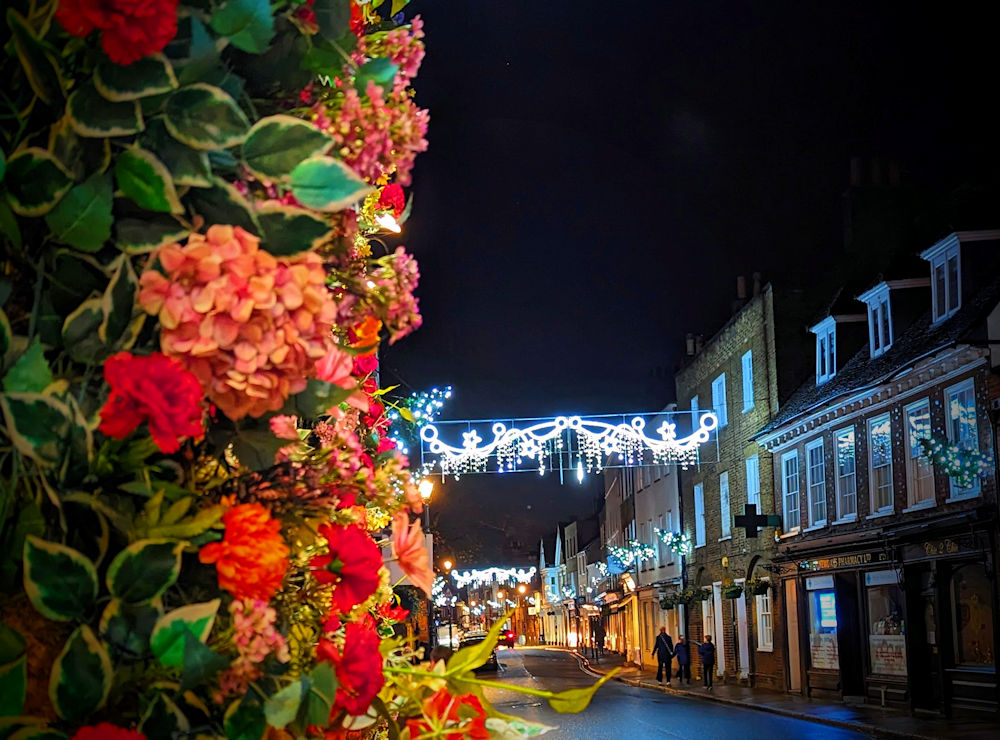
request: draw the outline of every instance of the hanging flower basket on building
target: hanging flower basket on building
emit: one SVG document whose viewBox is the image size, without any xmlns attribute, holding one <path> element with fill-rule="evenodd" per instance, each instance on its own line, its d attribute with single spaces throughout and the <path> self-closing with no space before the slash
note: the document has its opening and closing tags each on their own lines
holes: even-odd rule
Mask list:
<svg viewBox="0 0 1000 740">
<path fill-rule="evenodd" d="M 667 610 L 671 610 L 675 608 L 677 604 L 677 597 L 674 595 L 664 596 L 660 601 L 660 605 L 662 609 Z"/>
<path fill-rule="evenodd" d="M 709 598 L 711 594 L 710 589 L 695 587 L 691 586 L 680 592 L 676 597 L 678 602 L 687 605 L 696 601 L 703 601 Z"/>
<path fill-rule="evenodd" d="M 748 592 L 753 595 L 763 595 L 767 593 L 771 587 L 770 582 L 761 578 L 753 578 L 746 582 L 746 588 Z"/>
<path fill-rule="evenodd" d="M 722 587 L 723 596 L 728 599 L 738 599 L 743 593 L 744 589 L 742 585 L 733 584 Z"/>
</svg>

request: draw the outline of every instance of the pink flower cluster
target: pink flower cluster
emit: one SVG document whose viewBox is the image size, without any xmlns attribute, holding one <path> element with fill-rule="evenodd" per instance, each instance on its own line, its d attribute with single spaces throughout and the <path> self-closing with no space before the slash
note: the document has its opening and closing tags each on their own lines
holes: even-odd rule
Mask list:
<svg viewBox="0 0 1000 740">
<path fill-rule="evenodd" d="M 400 68 L 393 86 L 406 86 L 417 74 L 425 53 L 425 46 L 421 40 L 424 36 L 422 19 L 417 15 L 412 21 L 410 29 L 400 27 L 388 32 L 380 39 L 371 41 L 368 45 L 368 56 L 386 57 Z"/>
<path fill-rule="evenodd" d="M 413 293 L 417 286 L 420 276 L 417 261 L 400 246 L 395 249 L 392 260 L 376 268 L 369 276 L 369 280 L 375 283 L 375 290 L 381 294 L 381 302 L 385 307 L 385 311 L 375 313 L 390 333 L 389 343 L 393 343 L 419 328 L 422 322 L 417 299 Z"/>
<path fill-rule="evenodd" d="M 395 175 L 398 184 L 409 185 L 415 156 L 427 149 L 426 135 L 429 119 L 428 112 L 417 107 L 405 88 L 396 87 L 387 94 L 370 79 L 366 90 L 367 100 L 363 100 L 354 88 L 346 88 L 339 110 L 328 112 L 321 103 L 315 106 L 315 123 L 320 129 L 328 132 L 337 143 L 339 156 L 361 177 L 370 182 L 374 182 L 383 176 Z"/>
<path fill-rule="evenodd" d="M 289 661 L 289 651 L 285 638 L 275 630 L 276 611 L 264 601 L 246 599 L 233 601 L 229 607 L 234 632 L 233 641 L 239 655 L 219 677 L 219 689 L 213 699 L 220 704 L 230 695 L 245 693 L 250 683 L 262 675 L 260 664 L 273 653 L 278 661 L 285 663 Z"/>
<path fill-rule="evenodd" d="M 292 257 L 276 257 L 259 249 L 259 239 L 238 227 L 216 225 L 209 228 L 206 235 L 192 234 L 185 246 L 174 244 L 160 248 L 155 255 L 163 271 L 148 268 L 141 277 L 140 304 L 147 313 L 158 316 L 161 326 L 162 352 L 177 359 L 200 380 L 208 398 L 233 420 L 279 410 L 289 396 L 304 389 L 308 378 L 316 375 L 316 363 L 333 349 L 331 326 L 337 314 L 336 304 L 326 285 L 322 259 L 312 251 Z"/>
</svg>

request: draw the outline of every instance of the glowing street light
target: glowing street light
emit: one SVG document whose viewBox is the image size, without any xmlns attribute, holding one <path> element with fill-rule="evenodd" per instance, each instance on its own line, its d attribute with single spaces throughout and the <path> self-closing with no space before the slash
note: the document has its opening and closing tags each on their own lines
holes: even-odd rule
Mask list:
<svg viewBox="0 0 1000 740">
<path fill-rule="evenodd" d="M 429 501 L 433 491 L 434 485 L 433 481 L 427 478 L 423 478 L 418 485 L 418 490 L 422 499 L 425 503 Z"/>
<path fill-rule="evenodd" d="M 523 595 L 525 592 L 526 594 L 527 587 L 523 584 L 522 584 L 518 586 L 518 592 Z"/>
<path fill-rule="evenodd" d="M 451 571 L 453 564 L 451 560 L 444 560 L 443 562 L 443 566 L 446 571 Z"/>
</svg>

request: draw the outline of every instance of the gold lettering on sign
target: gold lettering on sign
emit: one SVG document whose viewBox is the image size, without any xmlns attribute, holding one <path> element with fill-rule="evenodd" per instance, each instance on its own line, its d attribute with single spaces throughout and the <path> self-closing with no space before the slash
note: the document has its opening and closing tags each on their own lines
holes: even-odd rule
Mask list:
<svg viewBox="0 0 1000 740">
<path fill-rule="evenodd" d="M 923 546 L 926 554 L 931 555 L 953 554 L 960 550 L 959 545 L 950 539 L 934 542 L 925 542 Z"/>
</svg>

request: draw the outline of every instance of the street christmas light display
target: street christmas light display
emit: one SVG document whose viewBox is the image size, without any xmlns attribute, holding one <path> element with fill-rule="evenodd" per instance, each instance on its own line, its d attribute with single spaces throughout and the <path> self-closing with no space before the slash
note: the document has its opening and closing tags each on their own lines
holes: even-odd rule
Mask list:
<svg viewBox="0 0 1000 740">
<path fill-rule="evenodd" d="M 684 556 L 691 554 L 692 550 L 692 545 L 689 536 L 685 533 L 676 533 L 658 528 L 654 528 L 654 532 L 667 547 L 676 554 Z"/>
<path fill-rule="evenodd" d="M 978 478 L 987 475 L 993 465 L 993 457 L 991 453 L 984 453 L 975 448 L 966 448 L 945 439 L 931 437 L 918 440 L 924 456 L 932 461 L 942 472 L 953 480 L 958 487 L 968 488 L 975 484 Z"/>
<path fill-rule="evenodd" d="M 412 392 L 410 396 L 398 402 L 387 411 L 391 426 L 388 435 L 405 456 L 409 454 L 409 445 L 417 442 L 420 428 L 435 421 L 452 395 L 452 386 L 447 386 L 442 390 L 436 387 L 428 391 Z"/>
<path fill-rule="evenodd" d="M 489 472 L 505 473 L 523 470 L 526 466 L 543 474 L 548 469 L 573 472 L 582 480 L 583 472 L 600 472 L 604 467 L 679 464 L 683 469 L 697 461 L 700 446 L 709 440 L 719 421 L 714 412 L 676 412 L 636 415 L 629 420 L 624 416 L 559 416 L 552 419 L 513 420 L 508 423 L 497 421 L 427 423 L 420 428 L 422 461 L 426 469 L 437 466 L 442 474 L 458 477 L 463 474 Z M 442 441 L 439 426 L 464 425 L 461 447 Z M 674 418 L 679 415 L 696 418 L 697 424 L 687 436 L 679 437 Z M 646 435 L 647 420 L 659 421 L 655 436 Z M 489 440 L 485 439 L 474 426 L 489 424 Z M 514 422 L 526 422 L 523 427 Z"/>
<path fill-rule="evenodd" d="M 451 573 L 458 587 L 473 586 L 480 586 L 493 583 L 503 584 L 528 583 L 533 579 L 537 571 L 534 567 L 523 569 L 491 567 L 484 569 L 474 569 L 461 572 L 455 571 Z"/>
<path fill-rule="evenodd" d="M 626 570 L 636 564 L 640 564 L 646 560 L 653 558 L 656 554 L 656 550 L 653 546 L 634 540 L 630 540 L 625 547 L 615 546 L 612 545 L 607 548 L 609 560 L 614 559 L 620 565 L 622 571 Z"/>
</svg>

